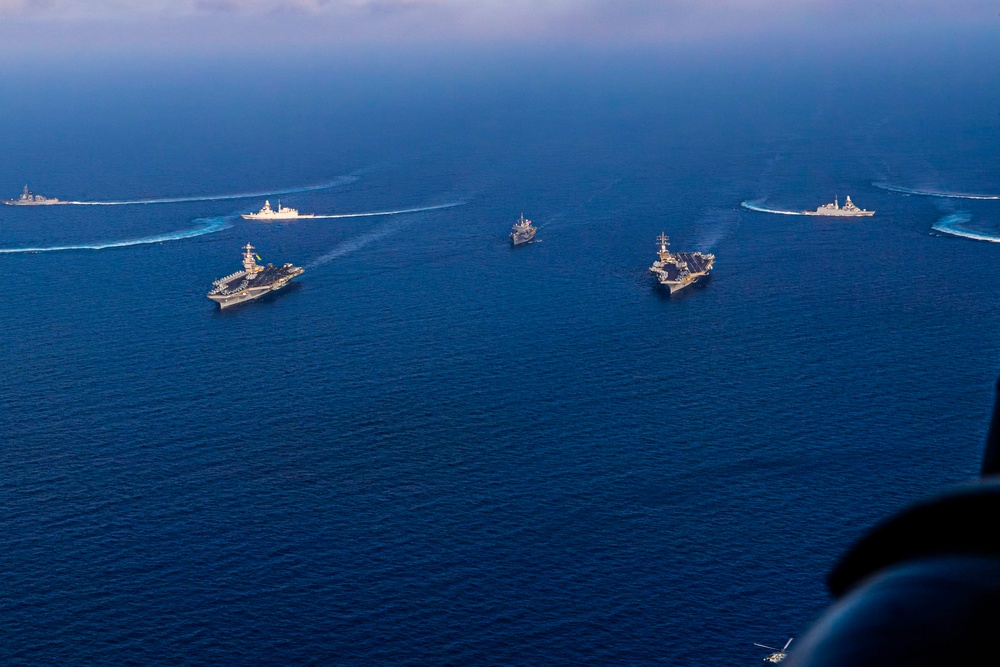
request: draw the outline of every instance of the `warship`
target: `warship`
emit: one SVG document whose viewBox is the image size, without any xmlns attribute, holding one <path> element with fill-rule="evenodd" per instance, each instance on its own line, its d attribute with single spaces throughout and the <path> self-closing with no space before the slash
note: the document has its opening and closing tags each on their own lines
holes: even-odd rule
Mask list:
<svg viewBox="0 0 1000 667">
<path fill-rule="evenodd" d="M 271 264 L 262 267 L 255 262 L 254 247 L 249 243 L 244 247 L 243 260 L 244 270 L 234 273 L 215 281 L 213 289 L 207 294 L 208 298 L 216 302 L 223 309 L 230 306 L 259 298 L 268 293 L 282 288 L 294 277 L 302 274 L 305 270 L 287 263 L 277 268 Z"/>
<path fill-rule="evenodd" d="M 277 210 L 271 208 L 267 199 L 263 208 L 257 213 L 242 214 L 242 218 L 248 220 L 281 220 L 305 218 L 314 218 L 315 214 L 300 214 L 298 210 L 292 208 L 282 207 L 279 199 Z"/>
<path fill-rule="evenodd" d="M 520 245 L 529 242 L 533 240 L 538 229 L 532 225 L 530 220 L 524 218 L 523 214 L 521 214 L 519 221 L 513 225 L 510 237 L 514 246 Z"/>
<path fill-rule="evenodd" d="M 656 276 L 660 285 L 669 288 L 670 295 L 695 283 L 706 275 L 712 269 L 715 257 L 713 254 L 697 252 L 671 253 L 667 248 L 670 244 L 667 236 L 663 232 L 658 238 L 660 248 L 658 254 L 659 259 L 650 267 L 649 272 Z"/>
<path fill-rule="evenodd" d="M 844 206 L 840 207 L 836 197 L 835 202 L 822 205 L 814 211 L 803 211 L 802 213 L 806 215 L 821 216 L 862 217 L 873 216 L 875 212 L 859 208 L 851 201 L 850 196 L 848 196 Z"/>
<path fill-rule="evenodd" d="M 27 185 L 25 185 L 22 193 L 17 199 L 3 200 L 3 204 L 18 206 L 45 205 L 65 204 L 69 202 L 63 202 L 55 198 L 48 198 L 41 195 L 35 195 L 29 190 Z"/>
</svg>

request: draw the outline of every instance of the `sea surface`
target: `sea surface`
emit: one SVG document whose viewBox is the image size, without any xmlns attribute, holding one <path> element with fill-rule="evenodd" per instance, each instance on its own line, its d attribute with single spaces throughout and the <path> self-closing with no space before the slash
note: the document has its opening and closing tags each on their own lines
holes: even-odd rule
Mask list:
<svg viewBox="0 0 1000 667">
<path fill-rule="evenodd" d="M 816 53 L 800 62 L 778 54 L 698 60 L 646 54 L 483 56 L 480 61 L 282 63 L 88 66 L 0 72 L 0 195 L 16 197 L 25 183 L 41 195 L 82 202 L 177 201 L 0 209 L 0 272 L 3 276 L 0 407 L 0 663 L 7 665 L 756 665 L 771 646 L 803 633 L 829 602 L 823 578 L 842 553 L 880 517 L 976 474 L 1000 363 L 1000 201 L 937 197 L 902 190 L 1000 195 L 1000 94 L 996 48 L 939 49 L 890 58 Z M 223 313 L 205 297 L 213 280 L 239 269 L 240 248 L 249 241 L 266 263 L 292 262 L 307 269 L 289 290 Z M 677 249 L 714 252 L 712 279 L 668 298 L 647 274 L 662 230 Z M 876 216 L 851 220 L 768 214 L 741 205 L 796 211 L 848 196 Z M 276 223 L 243 221 L 267 199 L 316 214 L 385 214 Z M 521 212 L 539 227 L 536 243 L 512 249 L 506 235 Z"/>
</svg>

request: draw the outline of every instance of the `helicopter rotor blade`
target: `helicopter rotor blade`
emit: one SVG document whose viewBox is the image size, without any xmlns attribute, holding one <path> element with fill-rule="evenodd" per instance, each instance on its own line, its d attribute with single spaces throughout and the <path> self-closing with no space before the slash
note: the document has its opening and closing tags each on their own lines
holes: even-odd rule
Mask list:
<svg viewBox="0 0 1000 667">
<path fill-rule="evenodd" d="M 754 643 L 754 645 L 760 647 L 768 649 L 774 651 L 778 651 L 781 649 L 776 649 L 776 648 L 764 645 L 758 643 Z"/>
<path fill-rule="evenodd" d="M 794 638 L 790 638 L 782 650 L 782 651 L 786 651 L 791 643 L 793 639 Z"/>
</svg>

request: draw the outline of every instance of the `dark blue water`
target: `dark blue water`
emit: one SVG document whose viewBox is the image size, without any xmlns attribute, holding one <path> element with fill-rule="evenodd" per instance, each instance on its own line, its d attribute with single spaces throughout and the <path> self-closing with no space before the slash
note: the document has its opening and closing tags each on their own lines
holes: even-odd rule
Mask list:
<svg viewBox="0 0 1000 667">
<path fill-rule="evenodd" d="M 282 195 L 282 203 L 315 214 L 378 212 L 454 203 L 453 207 L 399 215 L 262 224 L 238 219 L 263 199 L 0 209 L 0 248 L 102 245 L 212 227 L 205 235 L 103 249 L 3 254 L 0 416 L 1 662 L 5 664 L 517 664 L 758 664 L 754 641 L 774 645 L 803 632 L 828 602 L 822 578 L 839 555 L 880 516 L 976 473 L 1000 353 L 998 245 L 933 232 L 940 218 L 958 212 L 985 234 L 1000 232 L 1000 203 L 907 196 L 872 186 L 873 181 L 966 192 L 1000 193 L 997 58 L 964 56 L 887 59 L 876 66 L 826 55 L 790 69 L 779 57 L 695 62 L 646 55 L 410 65 L 223 68 L 43 71 L 6 90 L 0 113 L 0 182 L 7 197 L 23 186 L 64 199 L 116 201 L 286 190 L 341 180 L 334 188 Z M 204 296 L 213 280 L 239 268 L 239 247 L 250 240 L 264 260 L 308 267 L 293 289 L 222 313 Z M 678 250 L 699 249 L 718 255 L 712 280 L 668 299 L 645 272 L 663 230 Z M 849 195 L 876 217 L 850 221 L 770 215 L 740 208 L 748 198 L 796 211 Z M 512 250 L 505 235 L 521 212 L 540 226 L 536 244 Z M 249 102 L 264 90 L 293 96 Z"/>
</svg>

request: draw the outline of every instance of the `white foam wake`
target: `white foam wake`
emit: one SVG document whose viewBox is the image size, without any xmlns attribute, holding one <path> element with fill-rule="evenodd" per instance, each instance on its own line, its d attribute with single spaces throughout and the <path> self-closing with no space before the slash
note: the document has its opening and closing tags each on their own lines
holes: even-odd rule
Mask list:
<svg viewBox="0 0 1000 667">
<path fill-rule="evenodd" d="M 972 220 L 971 215 L 967 213 L 956 213 L 945 216 L 932 226 L 933 230 L 952 235 L 976 240 L 1000 243 L 1000 236 L 977 232 L 970 231 L 961 227 Z"/>
<path fill-rule="evenodd" d="M 347 184 L 358 180 L 358 175 L 351 174 L 326 183 L 316 185 L 291 188 L 287 189 L 204 196 L 163 198 L 136 200 L 102 201 L 66 201 L 61 203 L 72 205 L 95 206 L 140 205 L 174 203 L 235 200 L 259 197 L 299 193 L 323 190 Z"/>
<path fill-rule="evenodd" d="M 199 225 L 190 229 L 134 239 L 129 239 L 85 244 L 39 247 L 0 248 L 0 254 L 29 253 L 36 253 L 75 250 L 100 250 L 166 242 L 196 237 L 221 231 L 231 226 L 231 218 L 221 217 L 196 219 L 195 222 Z"/>
<path fill-rule="evenodd" d="M 908 188 L 880 182 L 873 182 L 872 185 L 881 189 L 897 193 L 946 198 L 968 199 L 979 200 L 1000 200 L 1000 195 L 986 194 L 976 194 L 956 192 Z"/>
<path fill-rule="evenodd" d="M 466 202 L 454 202 L 437 205 L 387 211 L 322 215 L 314 215 L 312 219 L 333 219 L 382 216 L 388 216 L 430 211 L 462 206 Z"/>
<path fill-rule="evenodd" d="M 407 220 L 399 220 L 385 223 L 367 233 L 339 244 L 335 248 L 312 261 L 304 268 L 312 269 L 329 263 L 338 258 L 361 249 L 368 245 L 384 238 L 401 230 L 409 224 Z"/>
<path fill-rule="evenodd" d="M 758 200 L 754 201 L 747 201 L 741 202 L 741 206 L 750 210 L 760 212 L 773 214 L 802 216 L 809 214 L 799 211 L 793 211 L 778 209 L 772 209 L 761 206 L 760 203 L 764 200 Z"/>
</svg>

